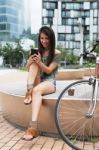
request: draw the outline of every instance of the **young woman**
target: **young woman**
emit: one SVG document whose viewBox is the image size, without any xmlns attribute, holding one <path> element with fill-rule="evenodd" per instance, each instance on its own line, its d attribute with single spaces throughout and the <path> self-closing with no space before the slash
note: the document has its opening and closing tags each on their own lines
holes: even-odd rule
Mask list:
<svg viewBox="0 0 99 150">
<path fill-rule="evenodd" d="M 58 63 L 60 52 L 57 50 L 55 50 L 55 36 L 53 31 L 50 27 L 44 26 L 40 29 L 39 33 L 38 42 L 38 50 L 39 50 L 38 54 L 34 54 L 29 57 L 27 64 L 28 69 L 29 73 L 28 72 L 27 87 L 27 92 L 24 101 L 25 104 L 30 104 L 32 101 L 32 122 L 31 127 L 28 128 L 24 136 L 23 135 L 23 139 L 28 140 L 30 140 L 38 136 L 37 123 L 39 113 L 42 102 L 42 95 L 47 94 L 49 94 L 55 92 L 56 88 L 56 84 L 55 75 L 57 71 L 58 67 Z"/>
</svg>

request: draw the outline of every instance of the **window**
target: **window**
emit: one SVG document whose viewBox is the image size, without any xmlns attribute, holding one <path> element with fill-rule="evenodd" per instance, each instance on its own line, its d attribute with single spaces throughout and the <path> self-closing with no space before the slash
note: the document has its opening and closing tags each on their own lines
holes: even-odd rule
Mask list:
<svg viewBox="0 0 99 150">
<path fill-rule="evenodd" d="M 0 24 L 0 30 L 6 30 L 6 24 Z"/>
<path fill-rule="evenodd" d="M 92 2 L 91 5 L 92 10 L 93 9 L 97 9 L 98 4 L 96 3 L 98 2 Z"/>
<path fill-rule="evenodd" d="M 67 42 L 69 40 L 74 40 L 75 37 L 74 34 L 66 34 L 66 38 Z"/>
<path fill-rule="evenodd" d="M 81 15 L 79 11 L 71 11 L 71 15 L 74 17 L 80 17 Z"/>
<path fill-rule="evenodd" d="M 54 17 L 54 11 L 52 10 L 47 10 L 47 16 L 52 17 Z"/>
<path fill-rule="evenodd" d="M 62 11 L 62 17 L 70 17 L 70 11 Z"/>
<path fill-rule="evenodd" d="M 66 10 L 66 3 L 62 3 L 62 9 L 65 10 Z"/>
<path fill-rule="evenodd" d="M 89 40 L 89 34 L 85 34 L 84 38 L 85 42 L 87 40 Z"/>
<path fill-rule="evenodd" d="M 6 5 L 4 4 L 11 6 L 15 6 L 13 7 L 19 8 L 21 3 L 17 0 L 16 1 L 14 0 L 15 1 L 11 0 L 0 0 L 0 5 Z"/>
<path fill-rule="evenodd" d="M 47 18 L 44 18 L 43 16 L 42 21 L 44 25 L 47 25 Z"/>
<path fill-rule="evenodd" d="M 75 33 L 79 33 L 80 31 L 79 27 L 78 26 L 74 26 L 73 29 L 74 34 Z"/>
<path fill-rule="evenodd" d="M 66 9 L 68 9 L 72 10 L 73 8 L 73 3 L 66 3 Z"/>
<path fill-rule="evenodd" d="M 53 18 L 49 17 L 50 18 L 43 18 L 42 21 L 43 19 L 43 24 L 46 25 L 48 24 L 51 25 L 53 24 Z"/>
<path fill-rule="evenodd" d="M 74 9 L 78 9 L 78 11 L 80 7 L 80 3 L 74 3 Z"/>
<path fill-rule="evenodd" d="M 11 16 L 7 15 L 3 15 L 1 16 L 0 17 L 0 22 L 8 22 L 16 24 L 18 23 L 18 18 Z"/>
<path fill-rule="evenodd" d="M 65 41 L 65 34 L 61 33 L 59 33 L 58 36 L 58 41 Z"/>
<path fill-rule="evenodd" d="M 93 40 L 96 40 L 97 38 L 97 34 L 95 32 L 93 35 Z"/>
<path fill-rule="evenodd" d="M 73 19 L 66 19 L 66 25 L 72 25 L 73 23 Z"/>
<path fill-rule="evenodd" d="M 66 19 L 62 19 L 62 25 L 66 25 Z"/>
<path fill-rule="evenodd" d="M 48 9 L 57 9 L 57 2 L 44 2 L 43 4 L 43 8 Z"/>
<path fill-rule="evenodd" d="M 90 17 L 90 12 L 89 11 L 85 11 L 84 17 L 85 16 L 86 17 Z"/>
<path fill-rule="evenodd" d="M 93 24 L 96 25 L 98 24 L 98 18 L 94 18 L 93 20 Z"/>
<path fill-rule="evenodd" d="M 80 42 L 74 42 L 74 48 L 80 49 Z"/>
</svg>

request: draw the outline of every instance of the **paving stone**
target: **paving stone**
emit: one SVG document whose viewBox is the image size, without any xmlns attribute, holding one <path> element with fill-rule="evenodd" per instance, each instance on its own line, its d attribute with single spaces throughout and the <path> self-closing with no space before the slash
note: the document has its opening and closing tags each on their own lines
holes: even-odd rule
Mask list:
<svg viewBox="0 0 99 150">
<path fill-rule="evenodd" d="M 23 142 L 23 144 L 17 143 L 16 145 L 11 148 L 11 150 L 17 150 L 21 149 L 24 144 Z"/>
<path fill-rule="evenodd" d="M 1 150 L 10 150 L 12 148 L 10 147 L 2 147 Z"/>
<path fill-rule="evenodd" d="M 4 143 L 0 143 L 0 149 L 6 144 Z"/>
<path fill-rule="evenodd" d="M 8 138 L 4 137 L 4 139 L 3 137 L 1 141 L 0 139 L 0 143 L 6 143 L 10 141 L 11 139 L 12 138 Z"/>
<path fill-rule="evenodd" d="M 53 150 L 57 150 L 55 149 L 60 150 L 63 148 L 64 142 L 62 141 L 56 141 L 52 149 Z"/>
<path fill-rule="evenodd" d="M 12 140 L 8 142 L 5 146 L 10 147 L 14 146 L 17 142 L 18 141 L 12 141 Z"/>
</svg>

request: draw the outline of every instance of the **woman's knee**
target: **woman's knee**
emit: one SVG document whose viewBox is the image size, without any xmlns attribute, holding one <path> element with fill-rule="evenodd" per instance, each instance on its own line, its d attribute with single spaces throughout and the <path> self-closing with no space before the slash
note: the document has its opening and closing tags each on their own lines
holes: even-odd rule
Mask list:
<svg viewBox="0 0 99 150">
<path fill-rule="evenodd" d="M 38 70 L 37 71 L 38 73 L 39 68 L 37 64 L 35 62 L 33 63 L 29 66 L 28 71 Z"/>
<path fill-rule="evenodd" d="M 37 94 L 36 93 L 41 95 L 42 93 L 40 89 L 41 88 L 35 87 L 33 89 L 33 94 Z"/>
</svg>

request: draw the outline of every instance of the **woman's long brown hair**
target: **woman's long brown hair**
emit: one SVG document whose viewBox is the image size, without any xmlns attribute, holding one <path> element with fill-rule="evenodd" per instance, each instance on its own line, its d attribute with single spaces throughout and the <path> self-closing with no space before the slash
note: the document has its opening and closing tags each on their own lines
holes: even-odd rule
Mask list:
<svg viewBox="0 0 99 150">
<path fill-rule="evenodd" d="M 46 26 L 42 26 L 44 27 L 41 27 L 39 31 L 38 44 L 38 48 L 41 55 L 42 56 L 45 49 L 41 43 L 40 41 L 40 37 L 41 33 L 44 33 L 47 37 L 48 35 L 49 41 L 49 53 L 47 61 L 47 65 L 50 65 L 51 61 L 52 62 L 55 55 L 55 35 L 53 30 L 52 29 L 52 28 Z"/>
</svg>

